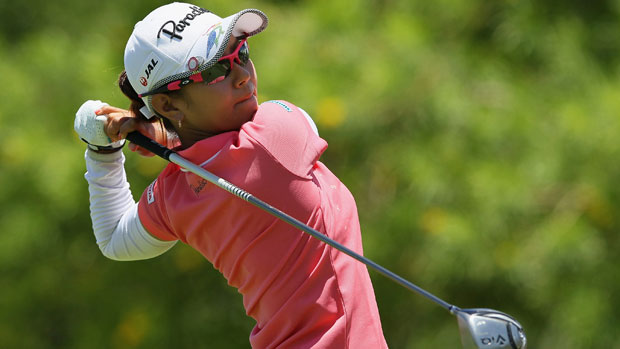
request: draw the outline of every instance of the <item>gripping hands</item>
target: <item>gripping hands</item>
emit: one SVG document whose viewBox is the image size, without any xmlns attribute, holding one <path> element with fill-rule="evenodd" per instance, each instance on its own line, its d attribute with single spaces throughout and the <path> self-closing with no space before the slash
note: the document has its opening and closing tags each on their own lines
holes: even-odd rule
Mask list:
<svg viewBox="0 0 620 349">
<path fill-rule="evenodd" d="M 81 139 L 87 143 L 89 148 L 97 152 L 108 153 L 120 150 L 123 146 L 128 135 L 135 130 L 156 142 L 171 148 L 181 145 L 178 135 L 168 132 L 160 118 L 145 119 L 139 115 L 134 115 L 131 111 L 111 106 L 99 100 L 88 100 L 77 111 L 74 124 L 74 128 Z M 143 156 L 150 157 L 156 155 L 135 143 L 129 143 L 129 149 Z"/>
<path fill-rule="evenodd" d="M 112 141 L 105 131 L 107 119 L 107 115 L 96 115 L 95 112 L 108 104 L 98 100 L 87 100 L 77 111 L 74 123 L 74 129 L 82 140 L 88 144 L 88 147 L 96 151 L 114 151 L 123 147 L 125 140 Z"/>
</svg>

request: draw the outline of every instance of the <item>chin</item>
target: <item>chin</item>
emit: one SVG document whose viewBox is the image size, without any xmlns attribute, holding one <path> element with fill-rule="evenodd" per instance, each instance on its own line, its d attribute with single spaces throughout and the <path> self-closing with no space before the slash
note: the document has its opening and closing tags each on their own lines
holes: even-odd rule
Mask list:
<svg viewBox="0 0 620 349">
<path fill-rule="evenodd" d="M 240 114 L 245 122 L 252 120 L 254 116 L 258 110 L 258 102 L 256 96 L 253 96 L 247 100 L 237 104 L 236 108 L 236 112 Z"/>
</svg>

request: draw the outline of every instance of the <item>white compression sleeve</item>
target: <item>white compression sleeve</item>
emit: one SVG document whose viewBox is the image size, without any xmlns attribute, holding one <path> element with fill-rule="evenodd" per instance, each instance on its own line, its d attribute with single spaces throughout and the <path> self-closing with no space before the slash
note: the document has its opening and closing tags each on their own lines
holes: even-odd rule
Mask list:
<svg viewBox="0 0 620 349">
<path fill-rule="evenodd" d="M 160 255 L 175 245 L 176 241 L 160 241 L 148 233 L 141 223 L 137 211 L 137 204 L 133 199 L 124 169 L 125 155 L 120 151 L 109 154 L 101 154 L 88 150 L 85 155 L 87 171 L 85 177 L 89 184 L 90 200 L 90 207 L 93 230 L 100 249 L 106 257 L 116 260 L 138 260 L 151 258 Z"/>
</svg>

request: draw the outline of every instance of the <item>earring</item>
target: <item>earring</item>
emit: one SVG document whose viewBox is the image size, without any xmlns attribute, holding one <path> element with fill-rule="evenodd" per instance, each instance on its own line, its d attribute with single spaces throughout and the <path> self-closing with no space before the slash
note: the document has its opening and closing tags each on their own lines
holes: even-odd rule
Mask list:
<svg viewBox="0 0 620 349">
<path fill-rule="evenodd" d="M 182 121 L 180 120 L 178 120 L 178 125 L 179 129 L 182 128 Z"/>
</svg>

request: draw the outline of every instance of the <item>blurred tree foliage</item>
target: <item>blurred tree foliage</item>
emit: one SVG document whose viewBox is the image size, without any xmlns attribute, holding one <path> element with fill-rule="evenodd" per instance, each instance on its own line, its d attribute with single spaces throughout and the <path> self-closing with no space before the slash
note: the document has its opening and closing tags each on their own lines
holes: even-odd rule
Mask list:
<svg viewBox="0 0 620 349">
<path fill-rule="evenodd" d="M 358 202 L 367 256 L 460 307 L 490 307 L 513 314 L 525 326 L 532 348 L 618 348 L 620 273 L 620 185 L 620 117 L 620 2 L 608 0 L 583 1 L 533 0 L 487 1 L 483 0 L 237 1 L 196 2 L 224 17 L 249 6 L 264 10 L 270 17 L 269 29 L 252 40 L 252 53 L 260 78 L 260 100 L 287 99 L 309 111 L 330 145 L 322 160 L 350 187 Z M 122 264 L 101 257 L 91 232 L 83 158 L 84 146 L 72 131 L 73 114 L 85 99 L 101 99 L 121 107 L 128 104 L 114 83 L 122 67 L 123 48 L 135 22 L 164 1 L 107 1 L 94 4 L 77 0 L 41 1 L 0 2 L 0 78 L 5 88 L 0 97 L 0 120 L 4 145 L 0 150 L 0 348 L 247 348 L 252 321 L 245 316 L 240 297 L 198 253 L 181 244 L 160 258 Z M 456 321 L 442 309 L 371 271 L 387 340 L 392 348 L 447 348 L 460 346 Z M 127 170 L 136 198 L 165 164 L 161 161 L 128 154 Z"/>
</svg>

